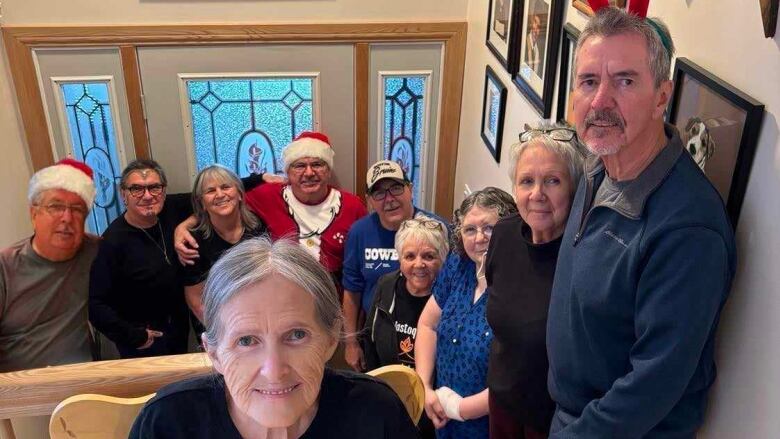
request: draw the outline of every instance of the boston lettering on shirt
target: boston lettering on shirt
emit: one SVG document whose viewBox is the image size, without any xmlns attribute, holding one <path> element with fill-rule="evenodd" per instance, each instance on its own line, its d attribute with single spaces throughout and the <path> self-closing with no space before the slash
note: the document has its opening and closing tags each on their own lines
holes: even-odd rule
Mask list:
<svg viewBox="0 0 780 439">
<path fill-rule="evenodd" d="M 416 339 L 418 319 L 422 311 L 430 296 L 417 297 L 410 294 L 402 281 L 397 283 L 399 287 L 395 296 L 394 325 L 398 342 L 398 362 L 411 367 L 415 367 L 414 350 L 414 346 Z"/>
</svg>

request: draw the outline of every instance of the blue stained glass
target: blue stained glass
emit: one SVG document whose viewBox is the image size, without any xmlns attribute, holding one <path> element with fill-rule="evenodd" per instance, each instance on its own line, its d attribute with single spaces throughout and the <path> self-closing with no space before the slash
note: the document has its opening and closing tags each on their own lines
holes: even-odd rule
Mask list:
<svg viewBox="0 0 780 439">
<path fill-rule="evenodd" d="M 424 139 L 426 127 L 424 125 L 425 97 L 425 86 L 426 76 L 412 75 L 414 76 L 388 76 L 384 78 L 384 116 L 383 157 L 398 162 L 410 178 L 414 186 L 413 200 L 419 204 L 421 186 L 421 173 L 420 167 L 423 154 L 422 148 L 425 143 Z"/>
<path fill-rule="evenodd" d="M 96 198 L 86 222 L 88 231 L 101 235 L 108 225 L 125 209 L 122 200 L 119 196 L 120 162 L 116 145 L 116 136 L 107 82 L 60 83 L 60 91 L 63 101 L 69 136 L 73 154 L 76 159 L 84 161 L 93 169 L 93 179 L 96 186 Z"/>
<path fill-rule="evenodd" d="M 232 169 L 242 176 L 261 171 L 279 173 L 283 172 L 282 151 L 301 131 L 313 129 L 315 121 L 313 115 L 313 78 L 309 77 L 292 78 L 251 78 L 245 79 L 191 80 L 187 82 L 192 120 L 192 126 L 197 170 L 218 162 Z"/>
</svg>

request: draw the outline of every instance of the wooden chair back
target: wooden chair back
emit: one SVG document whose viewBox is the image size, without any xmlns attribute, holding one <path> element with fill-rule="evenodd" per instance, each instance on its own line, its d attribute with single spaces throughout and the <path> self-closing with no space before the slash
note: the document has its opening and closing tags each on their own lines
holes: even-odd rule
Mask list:
<svg viewBox="0 0 780 439">
<path fill-rule="evenodd" d="M 408 414 L 416 425 L 419 421 L 424 409 L 424 402 L 425 394 L 423 384 L 421 379 L 414 369 L 403 365 L 388 365 L 367 372 L 367 374 L 382 380 L 390 386 L 397 394 L 407 410 Z"/>
<path fill-rule="evenodd" d="M 147 395 L 135 398 L 123 398 L 94 394 L 78 394 L 70 397 L 61 402 L 53 411 L 49 426 L 49 431 L 52 439 L 126 439 L 130 432 L 133 422 L 144 405 L 154 394 Z"/>
</svg>

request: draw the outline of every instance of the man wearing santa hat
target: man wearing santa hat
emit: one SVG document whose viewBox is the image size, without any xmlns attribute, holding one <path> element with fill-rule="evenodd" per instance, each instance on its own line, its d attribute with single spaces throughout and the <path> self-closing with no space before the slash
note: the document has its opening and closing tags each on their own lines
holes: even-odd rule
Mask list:
<svg viewBox="0 0 780 439">
<path fill-rule="evenodd" d="M 283 150 L 283 160 L 288 179 L 286 183 L 269 183 L 258 186 L 246 193 L 246 201 L 251 210 L 267 224 L 272 239 L 294 238 L 325 267 L 340 283 L 345 241 L 348 231 L 354 222 L 367 214 L 365 206 L 355 194 L 330 186 L 333 165 L 334 153 L 327 136 L 318 132 L 303 132 Z M 175 238 L 176 247 L 181 259 L 187 259 L 192 253 L 187 251 L 187 245 L 194 247 L 194 242 L 187 229 L 193 226 L 188 219 L 177 228 Z"/>
<path fill-rule="evenodd" d="M 32 236 L 24 239 L 0 251 L 0 372 L 4 372 L 88 361 L 92 360 L 87 308 L 89 271 L 97 250 L 99 237 L 84 234 L 84 226 L 95 196 L 95 188 L 92 178 L 92 170 L 84 163 L 68 158 L 34 173 L 28 188 L 29 209 L 34 232 Z"/>
</svg>

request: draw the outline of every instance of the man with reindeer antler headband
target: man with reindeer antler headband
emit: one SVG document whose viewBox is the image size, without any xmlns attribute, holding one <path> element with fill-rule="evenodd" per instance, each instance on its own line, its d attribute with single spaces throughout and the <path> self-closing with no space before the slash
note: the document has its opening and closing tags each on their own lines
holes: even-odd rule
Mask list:
<svg viewBox="0 0 780 439">
<path fill-rule="evenodd" d="M 645 18 L 648 1 L 630 0 L 628 12 L 608 6 L 607 0 L 589 1 L 595 13 L 581 34 L 576 49 L 574 85 L 571 94 L 577 134 L 593 155 L 586 164 L 585 174 L 574 199 L 560 250 L 548 317 L 547 340 L 550 367 L 548 385 L 557 409 L 551 425 L 551 438 L 692 438 L 703 421 L 708 391 L 715 379 L 714 338 L 721 310 L 729 292 L 736 262 L 734 235 L 721 198 L 683 147 L 677 130 L 662 118 L 673 89 L 669 74 L 674 47 L 667 29 L 660 21 Z"/>
</svg>

